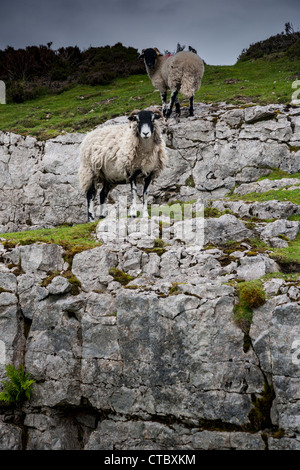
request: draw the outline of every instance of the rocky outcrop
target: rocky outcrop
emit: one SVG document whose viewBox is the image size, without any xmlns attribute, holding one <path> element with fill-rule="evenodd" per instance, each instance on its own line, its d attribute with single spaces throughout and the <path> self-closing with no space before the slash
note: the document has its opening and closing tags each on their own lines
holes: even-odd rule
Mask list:
<svg viewBox="0 0 300 470">
<path fill-rule="evenodd" d="M 257 106 L 241 108 L 220 104 L 219 106 L 199 104 L 195 106 L 195 117 L 186 119 L 184 116 L 179 123 L 172 118 L 164 129 L 164 137 L 168 146 L 169 160 L 167 168 L 155 183 L 152 189 L 150 202 L 155 203 L 169 202 L 176 199 L 182 200 L 219 198 L 227 194 L 236 186 L 255 181 L 275 168 L 294 173 L 300 171 L 300 112 L 298 108 L 279 105 Z M 79 146 L 84 136 L 83 134 L 68 134 L 59 136 L 41 143 L 34 138 L 1 132 L 0 137 L 0 232 L 8 232 L 29 229 L 51 227 L 65 223 L 82 223 L 87 221 L 85 196 L 79 193 L 77 173 L 79 164 Z M 127 194 L 128 189 L 119 187 L 111 193 L 111 202 L 116 201 L 121 194 Z M 125 116 L 111 121 L 117 123 L 126 121 Z"/>
<path fill-rule="evenodd" d="M 119 244 L 109 239 L 101 246 L 76 254 L 70 266 L 64 259 L 64 251 L 59 245 L 39 243 L 11 248 L 2 248 L 0 270 L 1 377 L 5 376 L 4 363 L 23 363 L 35 381 L 32 400 L 17 411 L 11 406 L 1 406 L 1 447 L 8 449 L 136 449 L 299 449 L 300 410 L 298 393 L 299 377 L 299 339 L 300 287 L 298 281 L 286 281 L 275 276 L 280 268 L 268 253 L 254 253 L 247 237 L 253 233 L 231 213 L 205 221 L 206 237 L 203 247 L 185 244 L 178 239 L 170 239 L 168 244 L 145 240 L 141 231 L 140 237 L 124 240 Z M 234 320 L 234 306 L 238 303 L 236 281 L 256 279 L 270 272 L 262 284 L 268 297 L 263 305 L 255 309 L 250 331 L 246 331 Z M 219 240 L 216 234 L 227 226 L 229 240 L 236 234 L 235 221 L 244 226 L 239 242 L 233 246 L 218 242 L 213 248 L 210 240 Z M 73 291 L 71 277 L 64 274 L 71 271 L 81 288 Z"/>
<path fill-rule="evenodd" d="M 177 123 L 171 121 L 165 135 L 170 151 L 169 175 L 155 184 L 153 202 L 196 199 L 196 207 L 205 199 L 215 216 L 199 214 L 191 218 L 202 237 L 194 244 L 191 225 L 186 234 L 182 229 L 183 221 L 153 214 L 145 223 L 128 220 L 120 238 L 114 214 L 98 224 L 96 234 L 102 245 L 66 258 L 63 247 L 53 244 L 37 243 L 25 246 L 0 246 L 0 379 L 5 377 L 4 364 L 24 364 L 34 380 L 32 400 L 19 407 L 0 405 L 0 448 L 36 450 L 50 449 L 121 450 L 135 449 L 166 450 L 246 449 L 251 450 L 300 449 L 299 363 L 300 343 L 299 315 L 300 311 L 300 286 L 297 277 L 286 279 L 282 274 L 280 261 L 273 258 L 268 246 L 285 246 L 298 235 L 299 222 L 287 220 L 291 215 L 299 214 L 298 205 L 287 202 L 249 203 L 221 198 L 238 183 L 243 183 L 233 191 L 252 192 L 255 180 L 276 166 L 292 173 L 298 171 L 300 152 L 294 150 L 300 141 L 297 110 L 274 107 L 234 109 L 197 106 L 198 117 Z M 20 197 L 34 180 L 37 199 L 41 193 L 40 219 L 33 219 L 34 208 L 24 200 L 24 213 L 31 217 L 32 226 L 53 224 L 47 217 L 69 207 L 71 220 L 85 205 L 76 192 L 74 156 L 80 137 L 76 143 L 64 144 L 69 156 L 47 152 L 57 139 L 40 146 L 40 160 L 36 153 L 36 172 L 27 172 L 28 186 L 19 185 L 15 198 Z M 264 301 L 252 308 L 252 322 L 239 322 L 235 313 L 239 303 L 238 288 L 242 281 L 251 281 L 260 279 L 265 295 Z M 26 219 L 12 219 L 4 223 L 5 229 L 26 228 Z M 47 193 L 45 181 L 57 187 Z M 66 198 L 60 207 L 55 197 Z M 266 242 L 264 249 L 252 240 Z M 21 209 L 15 201 L 15 215 Z M 149 222 L 154 232 L 149 237 Z M 62 168 L 68 168 L 68 180 Z M 64 194 L 57 189 L 64 184 Z M 293 186 L 299 180 L 291 177 Z"/>
</svg>

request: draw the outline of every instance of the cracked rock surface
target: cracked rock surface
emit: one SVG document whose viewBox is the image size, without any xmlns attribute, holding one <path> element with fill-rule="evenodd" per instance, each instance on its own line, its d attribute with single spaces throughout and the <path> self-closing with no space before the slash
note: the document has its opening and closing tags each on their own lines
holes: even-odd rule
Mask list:
<svg viewBox="0 0 300 470">
<path fill-rule="evenodd" d="M 198 105 L 195 118 L 170 121 L 165 135 L 172 156 L 165 177 L 155 183 L 153 199 L 157 204 L 168 199 L 209 199 L 212 207 L 224 213 L 218 217 L 206 217 L 201 228 L 203 232 L 202 244 L 195 244 L 181 238 L 180 221 L 165 227 L 168 238 L 157 251 L 154 239 L 140 228 L 116 243 L 112 219 L 101 221 L 97 228 L 97 237 L 104 242 L 101 246 L 76 254 L 70 263 L 65 261 L 63 248 L 54 244 L 39 243 L 11 248 L 0 247 L 0 380 L 5 378 L 4 364 L 23 364 L 35 380 L 32 400 L 17 407 L 0 404 L 0 449 L 22 450 L 126 450 L 130 449 L 169 450 L 226 450 L 300 449 L 300 403 L 299 399 L 300 361 L 300 281 L 275 277 L 282 268 L 267 251 L 254 251 L 250 239 L 255 238 L 272 243 L 288 242 L 297 236 L 299 225 L 288 220 L 291 215 L 299 214 L 297 205 L 275 201 L 248 204 L 243 201 L 228 201 L 222 197 L 237 184 L 245 191 L 252 192 L 256 180 L 276 166 L 292 173 L 299 171 L 300 153 L 289 150 L 288 141 L 300 146 L 300 113 L 277 105 L 241 109 L 219 106 Z M 2 134 L 0 160 L 6 169 L 14 161 L 19 169 L 2 192 L 7 191 L 2 213 L 2 231 L 26 228 L 29 217 L 33 227 L 57 225 L 77 218 L 76 224 L 85 217 L 85 202 L 76 190 L 76 154 L 81 136 L 62 136 L 42 144 L 19 136 Z M 253 309 L 252 323 L 246 330 L 234 320 L 234 308 L 238 302 L 237 289 L 239 282 L 260 279 L 267 298 L 263 304 Z M 65 272 L 72 272 L 81 287 L 74 293 Z M 250 216 L 258 218 L 250 226 L 241 218 Z M 154 218 L 154 223 L 159 237 L 159 220 Z M 30 188 L 35 192 L 35 203 Z"/>
</svg>

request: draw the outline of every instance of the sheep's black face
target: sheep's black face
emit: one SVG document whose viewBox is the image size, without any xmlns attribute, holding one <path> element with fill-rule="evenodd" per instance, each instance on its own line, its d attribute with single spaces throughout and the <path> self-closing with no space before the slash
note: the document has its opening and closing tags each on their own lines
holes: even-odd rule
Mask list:
<svg viewBox="0 0 300 470">
<path fill-rule="evenodd" d="M 149 48 L 144 50 L 142 56 L 144 59 L 145 63 L 147 66 L 150 69 L 154 67 L 158 56 L 157 51 L 151 48 Z"/>
<path fill-rule="evenodd" d="M 141 138 L 144 139 L 148 139 L 152 136 L 154 129 L 154 123 L 155 119 L 162 117 L 158 114 L 154 113 L 151 111 L 141 111 L 137 114 L 129 117 L 130 121 L 135 121 L 138 123 L 137 127 L 137 131 Z"/>
</svg>

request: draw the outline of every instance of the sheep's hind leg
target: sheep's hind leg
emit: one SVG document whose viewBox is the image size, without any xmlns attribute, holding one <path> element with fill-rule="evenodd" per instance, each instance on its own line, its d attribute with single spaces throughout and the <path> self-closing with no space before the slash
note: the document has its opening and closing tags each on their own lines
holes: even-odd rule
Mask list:
<svg viewBox="0 0 300 470">
<path fill-rule="evenodd" d="M 107 214 L 106 213 L 107 211 L 106 206 L 106 202 L 110 187 L 108 183 L 104 183 L 100 193 L 100 219 L 105 218 Z"/>
<path fill-rule="evenodd" d="M 143 211 L 142 216 L 144 217 L 149 217 L 147 205 L 148 201 L 148 194 L 149 186 L 151 182 L 152 176 L 152 174 L 151 174 L 147 176 L 144 181 L 143 200 Z"/>
<path fill-rule="evenodd" d="M 193 105 L 194 101 L 194 97 L 193 95 L 190 99 L 189 114 L 189 116 L 194 116 L 194 110 Z"/>
<path fill-rule="evenodd" d="M 178 91 L 176 90 L 174 91 L 172 91 L 171 94 L 170 100 L 168 108 L 166 112 L 166 118 L 169 118 L 172 112 L 173 107 L 175 102 L 177 103 L 178 95 Z M 176 111 L 178 108 L 176 104 L 176 106 Z M 179 102 L 178 103 L 179 105 Z"/>
<path fill-rule="evenodd" d="M 96 189 L 94 184 L 93 182 L 91 186 L 89 189 L 86 194 L 87 200 L 87 208 L 88 218 L 88 222 L 92 222 L 95 220 L 94 207 L 94 202 L 96 195 Z"/>
</svg>

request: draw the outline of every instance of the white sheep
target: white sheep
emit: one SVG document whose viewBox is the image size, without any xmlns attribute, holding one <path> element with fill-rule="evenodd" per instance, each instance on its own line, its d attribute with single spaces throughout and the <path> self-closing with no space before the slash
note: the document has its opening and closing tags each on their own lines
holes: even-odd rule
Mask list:
<svg viewBox="0 0 300 470">
<path fill-rule="evenodd" d="M 172 109 L 175 103 L 176 114 L 180 116 L 180 106 L 178 96 L 179 91 L 185 98 L 190 99 L 189 113 L 190 117 L 194 115 L 194 109 L 193 102 L 195 92 L 199 90 L 204 72 L 204 64 L 201 58 L 195 52 L 191 47 L 189 51 L 181 51 L 173 55 L 162 55 L 157 48 L 143 49 L 138 58 L 143 58 L 146 68 L 147 73 L 151 80 L 153 85 L 160 91 L 163 108 L 163 115 L 167 118 L 171 115 Z M 167 105 L 167 89 L 172 90 L 168 107 Z"/>
<path fill-rule="evenodd" d="M 130 183 L 132 202 L 130 212 L 130 216 L 136 216 L 136 206 L 137 180 L 142 180 L 144 184 L 143 195 L 143 216 L 147 216 L 147 198 L 149 186 L 152 180 L 157 177 L 165 166 L 167 158 L 166 148 L 157 119 L 161 118 L 164 120 L 162 113 L 158 109 L 140 111 L 134 110 L 128 118 L 131 124 L 107 125 L 98 128 L 86 135 L 80 147 L 80 165 L 78 175 L 81 189 L 85 192 L 87 198 L 88 216 L 88 222 L 95 220 L 94 205 L 98 185 L 102 184 L 100 195 L 100 218 L 106 217 L 106 202 L 109 191 L 117 185 Z"/>
</svg>

